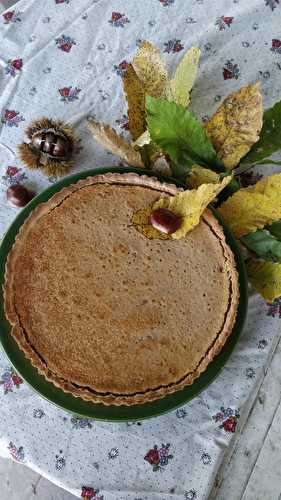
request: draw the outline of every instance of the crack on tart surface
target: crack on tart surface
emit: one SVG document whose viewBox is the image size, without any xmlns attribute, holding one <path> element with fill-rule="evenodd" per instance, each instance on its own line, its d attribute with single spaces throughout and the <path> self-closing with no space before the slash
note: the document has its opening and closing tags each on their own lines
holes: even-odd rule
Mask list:
<svg viewBox="0 0 281 500">
<path fill-rule="evenodd" d="M 34 353 L 35 347 L 31 345 L 27 334 L 17 322 L 22 319 L 10 309 L 13 309 L 9 303 L 6 308 L 8 318 L 14 326 L 13 331 L 14 336 L 21 347 L 37 369 L 56 385 L 68 392 L 86 399 L 107 404 L 135 404 L 153 400 L 175 391 L 192 382 L 203 371 L 214 356 L 221 348 L 232 328 L 235 318 L 234 313 L 229 320 L 225 330 L 223 339 L 219 339 L 221 332 L 224 328 L 224 324 L 228 317 L 229 309 L 233 308 L 234 301 L 231 288 L 228 293 L 228 302 L 221 328 L 205 354 L 200 359 L 193 371 L 186 374 L 181 378 L 176 380 L 171 383 L 157 385 L 152 388 L 148 387 L 143 391 L 139 390 L 133 392 L 97 391 L 90 387 L 65 380 L 57 373 L 52 372 L 41 353 L 40 352 L 41 361 L 40 362 Z M 204 216 L 205 223 L 208 218 L 210 223 L 208 225 L 217 238 L 229 268 L 227 272 L 230 274 L 228 282 L 228 287 L 234 286 L 234 291 L 238 293 L 237 286 L 237 277 L 234 271 L 234 264 L 233 257 L 228 247 L 225 242 L 222 231 L 216 220 L 206 212 Z M 61 192 L 54 196 L 47 204 L 51 205 L 46 214 L 47 215 L 55 208 L 62 204 L 73 192 L 78 190 L 75 185 L 70 187 L 71 190 L 68 196 Z M 87 186 L 91 185 L 92 180 L 88 180 L 84 181 L 80 181 L 80 185 L 79 189 L 83 189 L 82 183 Z M 157 181 L 158 191 L 163 191 L 162 184 Z M 220 345 L 218 345 L 217 339 L 221 340 Z M 25 335 L 25 342 L 23 342 L 23 335 Z M 173 190 L 175 194 L 175 188 L 169 188 Z M 13 262 L 13 253 L 11 259 Z M 9 273 L 7 269 L 7 278 Z M 55 196 L 58 200 L 54 200 Z"/>
</svg>

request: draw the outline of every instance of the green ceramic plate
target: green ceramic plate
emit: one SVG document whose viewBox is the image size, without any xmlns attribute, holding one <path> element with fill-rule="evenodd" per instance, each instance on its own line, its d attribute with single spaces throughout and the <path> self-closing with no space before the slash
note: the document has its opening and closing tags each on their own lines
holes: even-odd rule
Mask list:
<svg viewBox="0 0 281 500">
<path fill-rule="evenodd" d="M 219 219 L 223 226 L 227 242 L 234 252 L 239 273 L 240 299 L 236 323 L 230 337 L 220 353 L 208 367 L 206 371 L 191 385 L 182 390 L 157 401 L 131 407 L 121 406 L 104 406 L 100 404 L 93 404 L 65 393 L 46 380 L 37 371 L 25 357 L 10 334 L 10 326 L 5 319 L 3 308 L 3 296 L 1 292 L 0 297 L 0 339 L 6 354 L 17 371 L 28 384 L 42 396 L 56 405 L 76 414 L 97 419 L 111 421 L 127 421 L 143 419 L 162 414 L 182 405 L 196 396 L 212 382 L 219 373 L 230 356 L 242 330 L 247 310 L 247 279 L 244 264 L 237 243 L 230 231 L 220 218 L 218 214 L 214 211 L 215 216 Z M 151 175 L 151 172 L 130 168 L 115 168 L 111 167 L 85 171 L 65 178 L 47 189 L 34 198 L 18 215 L 4 237 L 0 249 L 0 279 L 1 291 L 4 278 L 5 262 L 19 229 L 27 217 L 38 204 L 46 201 L 56 192 L 62 188 L 83 178 L 107 172 L 118 172 L 131 171 Z M 170 180 L 178 185 L 182 185 L 173 179 Z"/>
</svg>

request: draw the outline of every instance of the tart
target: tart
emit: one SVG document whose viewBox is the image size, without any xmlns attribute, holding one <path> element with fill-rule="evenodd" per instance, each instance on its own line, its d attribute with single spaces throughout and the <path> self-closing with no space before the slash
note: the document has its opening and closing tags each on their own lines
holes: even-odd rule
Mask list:
<svg viewBox="0 0 281 500">
<path fill-rule="evenodd" d="M 7 260 L 4 289 L 6 316 L 11 325 L 11 334 L 32 364 L 47 379 L 61 389 L 85 400 L 106 405 L 134 405 L 156 400 L 192 384 L 221 350 L 233 328 L 239 300 L 238 276 L 232 251 L 226 243 L 222 227 L 210 211 L 205 209 L 199 225 L 180 240 L 149 239 L 137 231 L 131 221 L 136 211 L 156 201 L 162 194 L 174 195 L 179 191 L 175 185 L 163 183 L 154 178 L 131 173 L 117 174 L 110 173 L 87 178 L 61 190 L 45 203 L 38 205 L 22 226 Z"/>
</svg>

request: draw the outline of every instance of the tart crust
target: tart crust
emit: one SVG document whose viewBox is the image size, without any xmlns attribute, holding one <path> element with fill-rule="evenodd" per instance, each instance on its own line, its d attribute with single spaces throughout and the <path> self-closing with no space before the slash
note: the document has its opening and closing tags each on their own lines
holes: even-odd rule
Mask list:
<svg viewBox="0 0 281 500">
<path fill-rule="evenodd" d="M 73 194 L 91 186 L 101 185 L 108 186 L 115 185 L 144 187 L 162 194 L 175 195 L 179 190 L 175 185 L 164 183 L 152 177 L 130 173 L 118 174 L 112 173 L 87 178 L 69 186 L 57 193 L 45 203 L 37 206 L 22 226 L 7 259 L 6 266 L 4 290 L 5 311 L 6 316 L 12 327 L 11 334 L 32 364 L 48 380 L 61 389 L 85 400 L 106 405 L 135 405 L 153 401 L 180 390 L 194 382 L 223 347 L 234 326 L 239 298 L 238 276 L 232 251 L 226 243 L 222 227 L 210 211 L 206 210 L 202 217 L 202 224 L 207 225 L 212 234 L 217 238 L 217 243 L 223 256 L 222 267 L 228 278 L 228 290 L 227 305 L 221 327 L 216 331 L 212 342 L 204 347 L 202 354 L 195 367 L 191 370 L 187 369 L 185 373 L 176 381 L 171 373 L 171 379 L 156 386 L 153 379 L 148 386 L 147 379 L 143 385 L 133 392 L 125 390 L 103 390 L 97 389 L 92 379 L 88 383 L 79 384 L 76 379 L 69 380 L 50 367 L 31 339 L 28 331 L 18 311 L 20 305 L 16 298 L 15 276 L 20 272 L 18 263 L 29 236 L 38 223 L 71 198 Z M 144 372 L 148 368 L 144 365 Z M 100 373 L 97 378 L 101 377 Z"/>
</svg>

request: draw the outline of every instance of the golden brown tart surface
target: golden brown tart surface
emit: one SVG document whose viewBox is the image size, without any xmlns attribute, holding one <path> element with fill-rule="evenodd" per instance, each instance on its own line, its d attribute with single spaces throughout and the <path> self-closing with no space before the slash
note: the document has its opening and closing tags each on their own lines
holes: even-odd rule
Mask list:
<svg viewBox="0 0 281 500">
<path fill-rule="evenodd" d="M 62 389 L 90 401 L 118 405 L 131 405 L 155 400 L 182 388 L 195 380 L 223 346 L 234 325 L 238 301 L 238 280 L 232 252 L 225 241 L 222 229 L 210 211 L 206 210 L 199 225 L 181 240 L 149 240 L 139 233 L 131 223 L 132 213 L 158 199 L 162 193 L 175 194 L 178 188 L 150 178 L 133 174 L 107 174 L 86 179 L 59 192 L 46 203 L 38 206 L 22 227 L 8 259 L 6 268 L 5 299 L 6 316 L 12 325 L 12 335 L 35 367 L 49 380 Z"/>
</svg>

